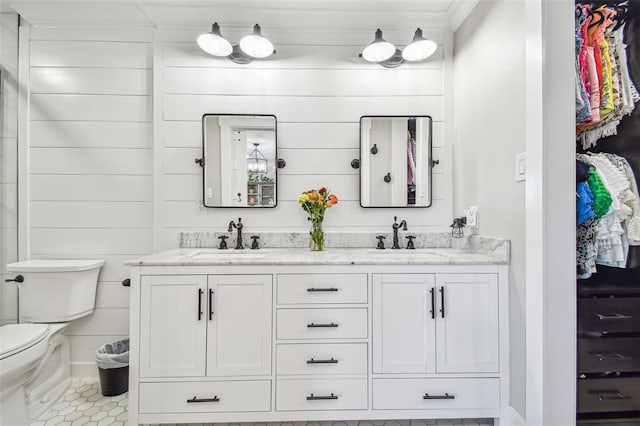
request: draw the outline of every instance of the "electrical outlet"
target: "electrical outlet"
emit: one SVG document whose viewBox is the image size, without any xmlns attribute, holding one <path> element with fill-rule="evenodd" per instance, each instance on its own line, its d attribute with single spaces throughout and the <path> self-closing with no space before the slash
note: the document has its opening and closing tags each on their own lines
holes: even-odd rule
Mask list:
<svg viewBox="0 0 640 426">
<path fill-rule="evenodd" d="M 476 206 L 472 206 L 467 210 L 465 211 L 467 223 L 467 226 L 476 227 L 478 227 L 478 207 Z"/>
<path fill-rule="evenodd" d="M 202 201 L 203 200 L 197 200 L 196 203 L 196 215 L 206 215 L 208 214 L 208 210 L 204 205 Z"/>
</svg>

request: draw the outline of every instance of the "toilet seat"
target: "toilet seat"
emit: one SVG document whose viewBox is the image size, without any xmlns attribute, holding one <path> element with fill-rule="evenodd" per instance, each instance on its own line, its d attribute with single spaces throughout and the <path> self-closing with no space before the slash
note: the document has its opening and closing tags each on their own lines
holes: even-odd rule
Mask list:
<svg viewBox="0 0 640 426">
<path fill-rule="evenodd" d="M 21 352 L 35 345 L 39 342 L 47 337 L 49 333 L 49 326 L 46 324 L 11 324 L 0 327 L 0 360 L 11 356 Z"/>
</svg>

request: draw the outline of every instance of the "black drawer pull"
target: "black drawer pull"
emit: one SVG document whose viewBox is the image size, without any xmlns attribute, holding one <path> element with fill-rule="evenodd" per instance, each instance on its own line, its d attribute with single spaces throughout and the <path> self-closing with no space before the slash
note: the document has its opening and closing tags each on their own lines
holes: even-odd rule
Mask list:
<svg viewBox="0 0 640 426">
<path fill-rule="evenodd" d="M 308 329 L 309 328 L 337 328 L 339 325 L 332 322 L 333 323 L 327 324 L 322 323 L 320 324 L 311 323 L 307 324 Z"/>
<path fill-rule="evenodd" d="M 632 319 L 633 317 L 634 316 L 619 314 L 620 313 L 616 313 L 611 315 L 600 314 L 596 314 L 599 320 L 613 320 L 628 319 Z"/>
<path fill-rule="evenodd" d="M 426 392 L 423 397 L 424 400 L 436 400 L 455 399 L 455 395 L 448 395 L 450 394 L 446 393 L 443 395 L 430 395 Z"/>
<path fill-rule="evenodd" d="M 314 394 L 312 392 L 309 397 L 308 395 L 306 398 L 308 401 L 317 400 L 337 400 L 338 398 L 338 396 L 331 393 L 330 395 L 320 396 L 314 396 Z"/>
<path fill-rule="evenodd" d="M 308 365 L 309 364 L 337 364 L 339 360 L 335 360 L 334 358 L 332 358 L 328 360 L 314 360 L 312 357 L 311 359 L 306 361 Z"/>
<path fill-rule="evenodd" d="M 439 291 L 440 291 L 441 295 L 441 308 L 440 310 L 442 319 L 443 318 L 445 318 L 445 288 L 443 287 L 441 287 Z"/>
<path fill-rule="evenodd" d="M 216 402 L 220 402 L 220 400 L 217 395 L 212 398 L 205 398 L 199 399 L 195 396 L 191 399 L 186 400 L 187 403 L 197 403 Z"/>
<path fill-rule="evenodd" d="M 214 313 L 213 302 L 213 297 L 214 291 L 213 289 L 209 289 L 208 299 L 209 309 L 209 320 L 210 322 L 213 318 Z"/>
<path fill-rule="evenodd" d="M 334 287 L 324 288 L 315 288 L 311 287 L 313 288 L 307 288 L 307 292 L 337 292 L 338 290 L 339 289 Z"/>
<path fill-rule="evenodd" d="M 599 361 L 612 360 L 632 360 L 633 358 L 634 357 L 624 355 L 620 353 L 616 352 L 611 352 L 601 353 L 593 352 L 591 354 L 597 356 Z"/>
<path fill-rule="evenodd" d="M 633 398 L 625 395 L 616 390 L 593 390 L 594 391 L 589 391 L 589 393 L 598 395 L 597 396 L 598 401 L 625 400 L 629 400 Z"/>
<path fill-rule="evenodd" d="M 435 290 L 436 289 L 432 288 L 428 291 L 430 291 L 431 303 L 431 308 L 430 312 L 432 320 L 433 319 L 435 319 Z"/>
</svg>

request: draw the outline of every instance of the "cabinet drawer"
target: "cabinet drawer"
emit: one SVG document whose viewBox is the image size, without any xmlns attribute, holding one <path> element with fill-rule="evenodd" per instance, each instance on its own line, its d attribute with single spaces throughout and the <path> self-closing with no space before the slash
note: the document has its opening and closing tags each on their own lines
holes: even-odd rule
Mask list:
<svg viewBox="0 0 640 426">
<path fill-rule="evenodd" d="M 367 274 L 287 274 L 277 276 L 277 304 L 312 304 L 317 303 L 321 304 L 336 303 L 367 303 Z"/>
<path fill-rule="evenodd" d="M 262 381 L 227 381 L 191 382 L 140 383 L 140 390 L 139 401 L 140 413 L 180 413 L 211 412 L 270 411 L 270 395 L 271 381 L 266 380 Z M 210 398 L 210 401 L 196 402 L 187 402 L 195 397 L 197 401 Z"/>
<path fill-rule="evenodd" d="M 609 333 L 616 332 L 636 332 L 640 331 L 640 298 L 607 298 L 605 299 L 578 299 L 578 329 L 579 333 L 592 332 L 596 332 L 600 333 L 605 332 Z"/>
<path fill-rule="evenodd" d="M 589 339 L 578 339 L 578 373 L 588 373 L 614 371 L 623 372 L 636 371 L 640 371 L 640 338 L 611 338 Z"/>
<path fill-rule="evenodd" d="M 593 379 L 582 379 L 578 380 L 578 413 L 623 411 L 640 410 L 640 378 L 635 377 L 633 378 Z"/>
<path fill-rule="evenodd" d="M 318 410 L 332 410 L 367 409 L 367 379 L 359 379 L 317 380 L 277 380 L 276 385 L 276 410 L 281 411 Z"/>
<path fill-rule="evenodd" d="M 324 339 L 347 338 L 367 338 L 367 308 L 357 308 L 355 309 L 277 309 L 277 339 Z"/>
<path fill-rule="evenodd" d="M 326 374 L 367 374 L 367 346 L 364 342 L 356 344 L 291 344 L 277 345 L 277 375 L 303 375 Z"/>
<path fill-rule="evenodd" d="M 499 408 L 499 379 L 488 378 L 484 379 L 373 379 L 373 409 L 488 409 Z"/>
</svg>

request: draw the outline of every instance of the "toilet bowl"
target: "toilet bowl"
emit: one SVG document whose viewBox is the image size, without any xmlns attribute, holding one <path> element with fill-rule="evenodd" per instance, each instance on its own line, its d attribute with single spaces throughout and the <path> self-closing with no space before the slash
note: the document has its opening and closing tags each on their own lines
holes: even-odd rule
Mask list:
<svg viewBox="0 0 640 426">
<path fill-rule="evenodd" d="M 6 265 L 8 270 L 24 277 L 23 282 L 19 283 L 19 304 L 22 319 L 29 323 L 7 325 L 0 327 L 0 424 L 16 426 L 28 425 L 46 411 L 64 394 L 71 381 L 69 340 L 64 333 L 70 322 L 93 313 L 99 268 L 104 264 L 104 260 L 33 260 Z"/>
</svg>

